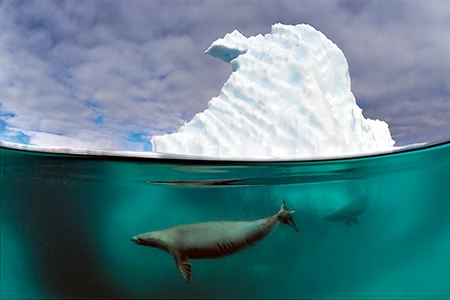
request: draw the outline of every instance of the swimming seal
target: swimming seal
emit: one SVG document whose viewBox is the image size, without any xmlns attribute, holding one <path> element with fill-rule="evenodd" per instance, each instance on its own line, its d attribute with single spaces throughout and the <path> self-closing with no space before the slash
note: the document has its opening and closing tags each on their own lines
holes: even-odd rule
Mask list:
<svg viewBox="0 0 450 300">
<path fill-rule="evenodd" d="M 299 232 L 292 216 L 295 210 L 289 209 L 284 201 L 278 213 L 268 217 L 252 221 L 223 221 L 209 222 L 181 225 L 157 231 L 153 231 L 140 234 L 131 238 L 131 241 L 139 245 L 154 247 L 173 255 L 178 269 L 186 281 L 190 282 L 192 269 L 189 259 L 216 259 L 231 255 L 254 245 L 269 235 L 278 223 L 290 225 L 295 231 Z"/>
<path fill-rule="evenodd" d="M 343 222 L 349 226 L 353 224 L 360 225 L 358 218 L 362 213 L 366 210 L 368 202 L 368 196 L 364 196 L 352 201 L 342 207 L 336 211 L 324 217 L 324 220 L 336 222 Z"/>
</svg>

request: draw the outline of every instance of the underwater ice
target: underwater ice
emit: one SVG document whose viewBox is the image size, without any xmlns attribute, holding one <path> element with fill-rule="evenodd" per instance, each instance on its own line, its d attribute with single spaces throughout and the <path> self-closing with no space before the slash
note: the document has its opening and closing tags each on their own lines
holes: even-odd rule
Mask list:
<svg viewBox="0 0 450 300">
<path fill-rule="evenodd" d="M 233 72 L 217 96 L 211 99 L 206 110 L 195 115 L 192 120 L 179 128 L 178 132 L 150 138 L 153 152 L 180 154 L 212 156 L 229 156 L 247 158 L 293 157 L 298 158 L 351 155 L 374 152 L 380 152 L 392 149 L 395 142 L 391 137 L 387 122 L 365 118 L 352 93 L 347 61 L 342 51 L 321 32 L 308 25 L 290 25 L 274 24 L 270 34 L 254 36 L 247 38 L 236 30 L 215 42 L 204 52 L 232 64 Z"/>
</svg>

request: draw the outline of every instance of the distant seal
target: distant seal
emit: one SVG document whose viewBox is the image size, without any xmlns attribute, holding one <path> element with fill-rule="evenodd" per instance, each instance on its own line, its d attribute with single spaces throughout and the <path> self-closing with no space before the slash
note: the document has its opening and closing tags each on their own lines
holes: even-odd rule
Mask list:
<svg viewBox="0 0 450 300">
<path fill-rule="evenodd" d="M 131 238 L 131 241 L 139 245 L 148 246 L 158 248 L 170 254 L 175 258 L 176 266 L 186 281 L 190 282 L 192 268 L 189 259 L 215 259 L 231 255 L 251 246 L 269 235 L 278 223 L 290 225 L 295 231 L 299 232 L 293 219 L 291 214 L 296 210 L 288 209 L 284 200 L 281 208 L 277 214 L 264 218 L 252 221 L 224 221 L 197 223 L 177 226 L 158 231 L 153 231 L 137 235 Z"/>
<path fill-rule="evenodd" d="M 364 196 L 356 200 L 354 200 L 345 205 L 341 208 L 325 217 L 324 216 L 324 220 L 336 222 L 343 222 L 349 226 L 353 224 L 360 225 L 358 218 L 362 213 L 366 210 L 368 202 L 368 197 Z"/>
</svg>

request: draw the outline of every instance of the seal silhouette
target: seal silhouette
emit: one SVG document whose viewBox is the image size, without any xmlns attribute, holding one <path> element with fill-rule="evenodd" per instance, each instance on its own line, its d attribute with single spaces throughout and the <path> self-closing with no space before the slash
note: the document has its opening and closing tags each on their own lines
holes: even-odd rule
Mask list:
<svg viewBox="0 0 450 300">
<path fill-rule="evenodd" d="M 366 209 L 368 204 L 368 196 L 363 196 L 356 199 L 343 206 L 343 207 L 332 213 L 324 217 L 324 220 L 336 222 L 343 222 L 349 226 L 353 224 L 360 225 L 358 218 Z"/>
<path fill-rule="evenodd" d="M 160 249 L 174 256 L 176 265 L 186 282 L 190 282 L 192 269 L 189 259 L 216 259 L 231 255 L 254 245 L 269 235 L 278 223 L 285 224 L 291 226 L 295 231 L 299 232 L 291 214 L 296 210 L 289 209 L 283 200 L 282 208 L 274 215 L 261 219 L 250 221 L 223 221 L 207 222 L 181 225 L 157 231 L 153 231 L 140 234 L 131 238 L 131 241 L 139 245 L 152 247 Z"/>
</svg>

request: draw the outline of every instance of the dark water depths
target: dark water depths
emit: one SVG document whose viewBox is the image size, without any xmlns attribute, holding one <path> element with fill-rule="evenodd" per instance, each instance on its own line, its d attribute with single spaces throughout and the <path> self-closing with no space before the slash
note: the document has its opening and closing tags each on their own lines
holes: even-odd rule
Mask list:
<svg viewBox="0 0 450 300">
<path fill-rule="evenodd" d="M 37 153 L 1 148 L 1 299 L 50 298 L 266 298 L 281 299 L 290 298 L 329 299 L 334 298 L 449 299 L 450 290 L 450 143 L 444 143 L 429 148 L 380 156 L 339 160 L 289 163 L 243 163 L 134 159 Z M 261 243 L 234 255 L 217 260 L 192 260 L 192 279 L 188 285 L 175 267 L 174 259 L 161 250 L 132 244 L 130 237 L 140 233 L 186 223 L 222 220 L 252 220 L 276 214 L 284 198 L 288 206 L 297 210 L 294 218 L 301 233 L 283 225 Z M 345 224 L 353 212 L 360 224 Z"/>
</svg>

